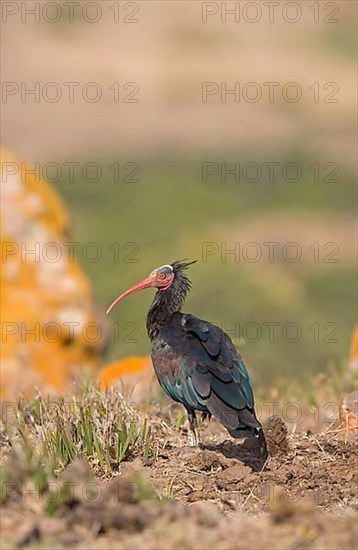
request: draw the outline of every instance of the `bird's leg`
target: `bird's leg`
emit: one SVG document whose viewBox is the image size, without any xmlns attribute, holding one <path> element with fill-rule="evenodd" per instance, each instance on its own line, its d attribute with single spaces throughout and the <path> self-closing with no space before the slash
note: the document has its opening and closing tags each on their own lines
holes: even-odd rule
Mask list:
<svg viewBox="0 0 358 550">
<path fill-rule="evenodd" d="M 347 444 L 349 432 L 349 420 L 348 411 L 345 411 L 345 420 L 346 424 L 345 439 L 345 444 Z"/>
<path fill-rule="evenodd" d="M 191 409 L 192 410 L 187 410 L 188 414 L 189 423 L 188 438 L 188 445 L 191 446 L 198 446 L 200 443 L 200 437 L 198 431 L 198 426 L 197 419 L 195 411 Z"/>
</svg>

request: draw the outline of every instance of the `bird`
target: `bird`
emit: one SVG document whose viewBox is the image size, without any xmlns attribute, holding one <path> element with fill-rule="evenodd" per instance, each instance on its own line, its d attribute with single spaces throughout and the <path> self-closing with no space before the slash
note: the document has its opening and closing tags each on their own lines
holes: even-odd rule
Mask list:
<svg viewBox="0 0 358 550">
<path fill-rule="evenodd" d="M 225 332 L 218 326 L 181 311 L 187 295 L 191 288 L 191 283 L 186 273 L 187 268 L 196 262 L 185 259 L 161 266 L 153 270 L 145 279 L 131 287 L 115 299 L 107 309 L 107 315 L 120 302 L 129 295 L 147 288 L 155 288 L 156 292 L 147 315 L 147 330 L 152 346 L 151 356 L 154 369 L 160 385 L 166 394 L 174 401 L 182 404 L 187 412 L 189 422 L 188 443 L 191 447 L 201 444 L 196 413 L 201 413 L 203 419 L 214 417 L 224 426 L 233 438 L 257 437 L 263 432 L 255 411 L 252 383 L 239 351 Z"/>
</svg>

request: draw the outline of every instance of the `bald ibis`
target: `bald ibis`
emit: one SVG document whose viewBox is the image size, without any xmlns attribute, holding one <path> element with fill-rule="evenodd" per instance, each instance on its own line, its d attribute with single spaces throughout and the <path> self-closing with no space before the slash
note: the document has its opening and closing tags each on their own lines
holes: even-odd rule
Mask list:
<svg viewBox="0 0 358 550">
<path fill-rule="evenodd" d="M 250 378 L 239 352 L 227 334 L 217 326 L 189 314 L 182 313 L 181 309 L 191 284 L 185 273 L 186 268 L 196 261 L 186 262 L 182 260 L 154 269 L 147 278 L 130 288 L 113 301 L 106 313 L 127 296 L 145 288 L 156 288 L 157 291 L 147 316 L 147 331 L 152 344 L 152 359 L 156 375 L 163 390 L 175 401 L 183 404 L 188 414 L 189 424 L 188 441 L 190 445 L 197 445 L 199 441 L 197 425 L 196 411 L 200 411 L 204 418 L 214 416 L 225 426 L 231 436 L 235 438 L 244 438 L 251 435 L 259 435 L 262 426 L 255 415 L 253 391 Z"/>
</svg>

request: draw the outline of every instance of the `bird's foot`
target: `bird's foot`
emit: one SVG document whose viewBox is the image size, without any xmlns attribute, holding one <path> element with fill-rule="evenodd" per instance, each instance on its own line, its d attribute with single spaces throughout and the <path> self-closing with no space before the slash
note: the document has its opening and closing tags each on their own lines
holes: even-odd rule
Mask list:
<svg viewBox="0 0 358 550">
<path fill-rule="evenodd" d="M 201 444 L 201 439 L 198 430 L 194 429 L 195 430 L 190 430 L 189 429 L 187 438 L 188 440 L 188 445 L 193 447 L 198 446 Z"/>
<path fill-rule="evenodd" d="M 187 437 L 188 441 L 188 445 L 192 447 L 198 446 L 198 439 L 196 434 L 195 431 L 189 429 Z"/>
</svg>

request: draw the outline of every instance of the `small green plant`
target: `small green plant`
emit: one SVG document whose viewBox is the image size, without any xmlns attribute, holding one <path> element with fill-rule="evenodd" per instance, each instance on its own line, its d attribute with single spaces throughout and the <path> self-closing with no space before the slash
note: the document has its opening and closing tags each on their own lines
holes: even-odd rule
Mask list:
<svg viewBox="0 0 358 550">
<path fill-rule="evenodd" d="M 170 482 L 168 486 L 164 488 L 163 493 L 162 491 L 161 499 L 165 501 L 168 500 L 173 500 L 175 497 L 175 491 L 174 486 L 175 476 Z"/>
<path fill-rule="evenodd" d="M 186 420 L 186 416 L 184 412 L 180 411 L 177 416 L 175 427 L 176 431 L 180 431 L 181 429 L 184 425 Z"/>
<path fill-rule="evenodd" d="M 149 500 L 158 500 L 158 495 L 153 485 L 140 471 L 135 471 L 132 475 L 129 480 L 135 486 L 136 490 L 136 501 L 139 502 Z"/>
<path fill-rule="evenodd" d="M 12 446 L 20 444 L 31 457 L 36 456 L 38 460 L 50 461 L 54 471 L 59 472 L 77 458 L 85 458 L 95 470 L 105 473 L 117 471 L 119 463 L 133 455 L 142 456 L 145 462 L 155 459 L 157 452 L 156 438 L 162 429 L 160 425 L 151 426 L 144 415 L 132 405 L 126 402 L 121 394 L 114 389 L 103 392 L 94 388 L 85 390 L 82 394 L 69 398 L 44 398 L 39 394 L 32 402 L 20 401 L 13 419 L 6 424 L 5 428 Z"/>
</svg>

